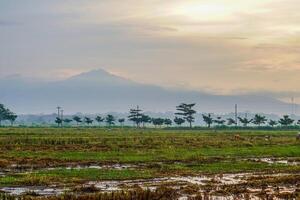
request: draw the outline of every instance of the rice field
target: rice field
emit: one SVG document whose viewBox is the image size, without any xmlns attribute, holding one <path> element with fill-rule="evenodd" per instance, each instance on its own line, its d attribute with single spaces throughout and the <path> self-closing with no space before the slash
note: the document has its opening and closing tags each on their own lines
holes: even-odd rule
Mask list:
<svg viewBox="0 0 300 200">
<path fill-rule="evenodd" d="M 90 199 L 258 199 L 300 199 L 300 141 L 296 140 L 297 131 L 229 130 L 175 130 L 166 129 L 100 128 L 0 128 L 0 199 Z"/>
</svg>

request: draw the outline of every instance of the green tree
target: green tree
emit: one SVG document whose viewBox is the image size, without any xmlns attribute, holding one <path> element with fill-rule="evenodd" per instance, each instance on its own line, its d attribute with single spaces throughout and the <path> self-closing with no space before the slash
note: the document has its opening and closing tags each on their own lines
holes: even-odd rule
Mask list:
<svg viewBox="0 0 300 200">
<path fill-rule="evenodd" d="M 99 123 L 100 126 L 102 122 L 104 122 L 105 119 L 100 116 L 96 116 L 95 120 Z"/>
<path fill-rule="evenodd" d="M 173 121 L 179 126 L 181 126 L 181 124 L 182 124 L 186 121 L 182 118 L 176 117 L 175 118 Z"/>
<path fill-rule="evenodd" d="M 294 120 L 289 117 L 288 115 L 285 115 L 277 122 L 283 126 L 288 126 L 293 124 Z"/>
<path fill-rule="evenodd" d="M 177 113 L 174 114 L 181 116 L 182 116 L 183 119 L 189 123 L 189 127 L 192 128 L 192 123 L 193 123 L 195 119 L 194 116 L 196 113 L 196 111 L 192 108 L 196 105 L 195 103 L 189 104 L 184 103 L 180 104 L 180 105 L 176 107 Z"/>
<path fill-rule="evenodd" d="M 62 125 L 62 121 L 63 122 L 61 118 L 57 117 L 56 116 L 55 123 L 57 123 L 58 127 Z"/>
<path fill-rule="evenodd" d="M 156 128 L 158 126 L 161 127 L 164 123 L 164 119 L 162 118 L 152 118 L 152 120 L 151 120 L 153 124 Z"/>
<path fill-rule="evenodd" d="M 84 121 L 88 126 L 93 123 L 93 120 L 91 118 L 87 117 L 86 118 L 85 116 Z"/>
<path fill-rule="evenodd" d="M 82 119 L 78 116 L 74 116 L 73 119 L 75 121 L 78 127 L 79 123 L 82 123 Z"/>
<path fill-rule="evenodd" d="M 151 123 L 151 117 L 147 115 L 143 114 L 142 113 L 141 119 L 141 123 L 142 123 L 144 128 L 146 127 L 144 126 L 148 123 Z"/>
<path fill-rule="evenodd" d="M 122 127 L 123 127 L 125 120 L 124 118 L 120 118 L 122 119 L 118 119 L 118 121 Z"/>
<path fill-rule="evenodd" d="M 273 120 L 269 120 L 268 124 L 272 127 L 276 126 L 278 124 L 277 121 Z"/>
<path fill-rule="evenodd" d="M 253 120 L 254 119 L 249 119 L 246 117 L 243 118 L 239 117 L 238 116 L 239 121 L 243 124 L 244 127 L 248 127 L 246 126 L 251 123 Z"/>
<path fill-rule="evenodd" d="M 226 121 L 223 119 L 221 118 L 223 117 L 218 116 L 220 117 L 218 117 L 214 120 L 212 121 L 215 123 L 220 126 L 224 125 Z"/>
<path fill-rule="evenodd" d="M 164 120 L 164 124 L 168 127 L 172 125 L 172 120 L 167 118 L 165 119 Z"/>
<path fill-rule="evenodd" d="M 0 127 L 2 122 L 2 121 L 7 120 L 9 120 L 9 116 L 12 112 L 2 104 L 0 104 Z"/>
<path fill-rule="evenodd" d="M 105 121 L 109 127 L 115 124 L 115 117 L 113 115 L 109 114 L 108 114 L 105 119 Z"/>
<path fill-rule="evenodd" d="M 256 125 L 261 126 L 261 125 L 266 123 L 267 121 L 266 117 L 258 114 L 256 114 L 253 119 L 253 123 Z"/>
<path fill-rule="evenodd" d="M 204 114 L 201 116 L 203 117 L 203 121 L 207 124 L 208 128 L 210 128 L 212 123 L 213 123 L 214 120 L 213 119 L 211 115 L 211 114 L 206 115 Z"/>
<path fill-rule="evenodd" d="M 7 113 L 6 119 L 10 121 L 11 125 L 12 127 L 14 123 L 18 116 L 14 113 L 10 111 Z"/>
<path fill-rule="evenodd" d="M 227 121 L 227 125 L 231 126 L 232 125 L 237 125 L 236 121 L 232 118 L 228 118 Z"/>
<path fill-rule="evenodd" d="M 141 108 L 140 110 L 138 105 L 137 107 L 138 108 L 130 109 L 128 118 L 129 120 L 134 122 L 135 123 L 137 128 L 140 127 L 141 120 L 143 115 L 142 112 Z"/>
<path fill-rule="evenodd" d="M 66 118 L 67 119 L 63 119 L 63 122 L 67 124 L 69 124 L 74 120 L 70 119 Z"/>
</svg>

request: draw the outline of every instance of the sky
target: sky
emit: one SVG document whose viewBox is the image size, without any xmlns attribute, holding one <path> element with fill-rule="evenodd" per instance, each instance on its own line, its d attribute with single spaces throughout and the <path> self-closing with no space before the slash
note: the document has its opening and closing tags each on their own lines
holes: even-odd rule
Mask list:
<svg viewBox="0 0 300 200">
<path fill-rule="evenodd" d="M 47 80 L 63 79 L 89 70 L 101 68 L 118 75 L 140 82 L 175 88 L 180 88 L 210 92 L 216 94 L 240 94 L 249 93 L 267 95 L 289 101 L 292 96 L 300 103 L 300 91 L 298 87 L 300 79 L 300 7 L 299 0 L 174 0 L 170 1 L 160 0 L 28 0 L 0 0 L 0 78 L 15 75 Z"/>
</svg>

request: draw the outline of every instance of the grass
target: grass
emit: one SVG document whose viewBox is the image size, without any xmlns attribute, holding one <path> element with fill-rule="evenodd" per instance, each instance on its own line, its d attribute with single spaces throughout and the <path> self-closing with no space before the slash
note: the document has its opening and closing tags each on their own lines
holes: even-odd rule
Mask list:
<svg viewBox="0 0 300 200">
<path fill-rule="evenodd" d="M 0 168 L 10 168 L 14 164 L 23 167 L 30 167 L 37 168 L 30 174 L 10 174 L 4 177 L 0 177 L 0 185 L 42 185 L 56 182 L 67 183 L 73 183 L 94 180 L 117 180 L 143 178 L 174 175 L 193 175 L 201 173 L 229 173 L 255 171 L 261 171 L 300 172 L 300 166 L 289 166 L 277 164 L 270 164 L 246 161 L 248 158 L 269 157 L 280 157 L 300 160 L 300 143 L 295 138 L 297 131 L 274 131 L 252 130 L 220 130 L 216 131 L 204 130 L 185 130 L 141 129 L 126 128 L 122 129 L 88 128 L 0 128 Z M 62 168 L 73 163 L 80 164 L 94 163 L 98 164 L 111 163 L 133 163 L 141 165 L 135 169 L 111 170 L 100 169 L 79 169 L 69 170 Z M 48 166 L 60 168 L 50 171 L 39 169 Z M 236 134 L 240 135 L 240 139 L 234 138 Z M 270 140 L 265 138 L 270 135 Z"/>
<path fill-rule="evenodd" d="M 55 183 L 58 184 L 83 183 L 87 181 L 108 180 L 115 180 L 138 179 L 143 179 L 150 178 L 154 176 L 154 172 L 149 170 L 132 170 L 126 169 L 122 170 L 104 169 L 71 169 L 59 168 L 52 170 L 40 170 L 29 173 L 22 173 L 0 177 L 0 186 L 24 185 L 28 186 L 41 185 L 46 185 Z"/>
</svg>

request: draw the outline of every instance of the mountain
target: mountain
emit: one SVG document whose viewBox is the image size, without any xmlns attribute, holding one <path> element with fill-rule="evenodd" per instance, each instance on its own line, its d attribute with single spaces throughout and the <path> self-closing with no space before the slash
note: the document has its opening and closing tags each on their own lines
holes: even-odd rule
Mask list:
<svg viewBox="0 0 300 200">
<path fill-rule="evenodd" d="M 80 74 L 64 80 L 49 82 L 34 80 L 27 80 L 16 76 L 0 79 L 0 102 L 5 104 L 17 113 L 52 113 L 56 111 L 57 104 L 62 106 L 67 113 L 74 113 L 78 112 L 89 113 L 102 113 L 111 111 L 124 112 L 128 111 L 132 107 L 138 105 L 145 110 L 157 112 L 174 111 L 176 106 L 182 102 L 193 102 L 197 103 L 196 109 L 200 112 L 225 113 L 233 111 L 236 103 L 239 105 L 239 111 L 249 111 L 253 112 L 281 114 L 290 113 L 291 105 L 269 97 L 252 95 L 217 95 L 201 92 L 185 90 L 173 90 L 167 89 L 157 86 L 138 83 L 109 73 L 101 69 Z"/>
</svg>

